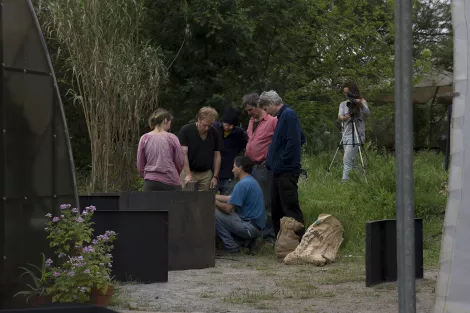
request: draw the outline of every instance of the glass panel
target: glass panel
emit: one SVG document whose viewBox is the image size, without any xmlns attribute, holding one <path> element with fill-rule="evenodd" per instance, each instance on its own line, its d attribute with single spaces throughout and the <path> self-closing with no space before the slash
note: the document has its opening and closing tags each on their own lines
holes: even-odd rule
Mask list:
<svg viewBox="0 0 470 313">
<path fill-rule="evenodd" d="M 46 214 L 51 213 L 55 215 L 59 213 L 57 208 L 52 207 L 52 200 L 48 199 L 36 200 L 18 200 L 6 201 L 5 214 L 5 234 L 4 249 L 6 259 L 4 261 L 5 276 L 7 291 L 6 300 L 11 299 L 11 295 L 22 289 L 21 285 L 27 282 L 26 278 L 20 280 L 21 271 L 18 267 L 23 266 L 27 263 L 29 263 L 41 266 L 41 253 L 45 253 L 46 257 L 52 255 L 46 238 L 45 225 L 47 221 Z M 22 303 L 24 307 L 24 298 L 18 297 L 14 300 L 16 305 Z"/>
<path fill-rule="evenodd" d="M 4 101 L 6 118 L 5 154 L 6 158 L 6 197 L 45 196 L 52 196 L 52 177 L 51 172 L 53 164 L 52 153 L 52 86 L 50 77 L 13 72 L 8 72 L 5 76 L 6 80 Z"/>
<path fill-rule="evenodd" d="M 10 0 L 4 0 L 4 11 L 3 18 L 4 40 L 4 62 L 7 67 L 39 71 L 49 73 L 50 71 L 47 62 L 46 55 L 42 47 L 41 38 L 42 34 L 37 28 L 35 20 L 26 1 Z"/>
</svg>

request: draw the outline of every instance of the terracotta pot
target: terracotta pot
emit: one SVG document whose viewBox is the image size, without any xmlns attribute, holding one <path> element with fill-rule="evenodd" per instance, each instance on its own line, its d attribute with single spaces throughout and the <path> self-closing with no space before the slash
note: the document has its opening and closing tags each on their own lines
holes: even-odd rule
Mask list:
<svg viewBox="0 0 470 313">
<path fill-rule="evenodd" d="M 114 293 L 114 288 L 110 284 L 107 289 L 105 293 L 95 287 L 92 288 L 90 297 L 90 301 L 91 303 L 101 307 L 107 307 L 110 303 L 111 298 Z"/>
<path fill-rule="evenodd" d="M 39 296 L 32 298 L 32 306 L 35 307 L 39 307 L 37 306 L 52 304 L 52 295 L 42 295 L 40 296 Z"/>
</svg>

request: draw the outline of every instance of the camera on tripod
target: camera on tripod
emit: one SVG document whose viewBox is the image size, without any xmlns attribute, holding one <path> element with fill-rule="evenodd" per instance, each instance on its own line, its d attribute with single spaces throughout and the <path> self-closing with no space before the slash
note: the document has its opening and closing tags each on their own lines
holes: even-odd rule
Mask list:
<svg viewBox="0 0 470 313">
<path fill-rule="evenodd" d="M 354 94 L 350 92 L 348 92 L 347 95 L 346 95 L 349 100 L 346 104 L 346 105 L 352 114 L 356 113 L 358 109 L 358 107 L 357 100 L 361 97 L 359 97 Z"/>
</svg>

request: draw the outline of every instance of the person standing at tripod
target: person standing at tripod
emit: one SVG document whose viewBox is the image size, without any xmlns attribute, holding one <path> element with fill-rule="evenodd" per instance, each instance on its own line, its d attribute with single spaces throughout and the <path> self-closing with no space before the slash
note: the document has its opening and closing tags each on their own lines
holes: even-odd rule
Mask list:
<svg viewBox="0 0 470 313">
<path fill-rule="evenodd" d="M 342 182 L 349 180 L 349 172 L 353 169 L 355 162 L 355 158 L 360 146 L 364 143 L 365 137 L 365 115 L 371 114 L 366 101 L 361 95 L 359 89 L 355 83 L 346 83 L 343 89 L 343 92 L 347 100 L 340 103 L 339 107 L 338 118 L 342 123 L 343 127 L 342 134 L 342 143 L 344 150 L 343 167 Z"/>
</svg>

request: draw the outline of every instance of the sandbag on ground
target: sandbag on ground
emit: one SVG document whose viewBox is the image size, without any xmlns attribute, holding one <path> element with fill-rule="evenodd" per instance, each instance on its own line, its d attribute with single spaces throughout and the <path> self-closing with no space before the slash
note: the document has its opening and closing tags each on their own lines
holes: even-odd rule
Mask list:
<svg viewBox="0 0 470 313">
<path fill-rule="evenodd" d="M 296 232 L 302 229 L 304 225 L 293 218 L 289 217 L 283 217 L 280 221 L 280 230 L 277 236 L 275 247 L 275 252 L 278 260 L 283 260 L 288 254 L 296 249 L 300 242 L 300 237 L 294 232 Z"/>
<path fill-rule="evenodd" d="M 317 266 L 321 266 L 335 261 L 337 253 L 342 242 L 344 229 L 338 219 L 328 214 L 320 214 L 316 222 L 311 225 L 303 237 L 301 243 L 297 246 L 295 250 L 291 252 L 284 258 L 283 262 L 290 265 L 295 264 L 313 264 Z"/>
</svg>

